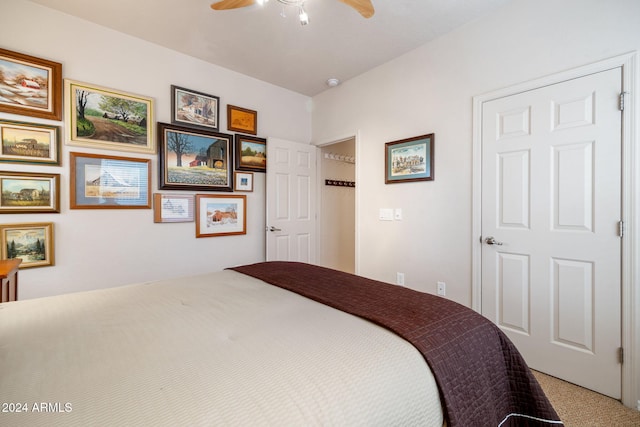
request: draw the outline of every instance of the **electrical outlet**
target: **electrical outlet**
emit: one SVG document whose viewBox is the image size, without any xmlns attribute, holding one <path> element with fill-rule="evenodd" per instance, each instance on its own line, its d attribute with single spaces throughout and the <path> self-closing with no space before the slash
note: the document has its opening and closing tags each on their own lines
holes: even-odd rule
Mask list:
<svg viewBox="0 0 640 427">
<path fill-rule="evenodd" d="M 397 285 L 404 286 L 405 282 L 405 278 L 404 273 L 398 272 L 397 271 L 396 281 Z"/>
<path fill-rule="evenodd" d="M 445 296 L 446 294 L 446 284 L 447 283 L 438 281 L 437 284 L 437 294 L 441 296 Z"/>
</svg>

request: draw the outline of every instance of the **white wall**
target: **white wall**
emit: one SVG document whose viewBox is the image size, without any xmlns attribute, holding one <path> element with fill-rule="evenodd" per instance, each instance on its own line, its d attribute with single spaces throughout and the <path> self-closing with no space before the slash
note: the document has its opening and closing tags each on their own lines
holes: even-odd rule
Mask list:
<svg viewBox="0 0 640 427">
<path fill-rule="evenodd" d="M 640 0 L 517 0 L 490 16 L 480 19 L 394 60 L 313 98 L 313 143 L 322 143 L 339 135 L 359 133 L 359 163 L 359 274 L 393 283 L 396 271 L 404 272 L 407 286 L 434 293 L 438 280 L 447 282 L 447 297 L 466 305 L 471 306 L 472 249 L 476 236 L 472 236 L 472 100 L 474 96 L 640 49 Z M 386 185 L 383 180 L 384 162 L 384 142 L 435 132 L 435 181 Z M 380 207 L 403 208 L 403 221 L 381 222 L 376 218 Z M 640 385 L 635 378 L 636 395 L 640 397 Z"/>
<path fill-rule="evenodd" d="M 195 223 L 165 224 L 153 223 L 153 210 L 69 210 L 69 151 L 93 152 L 152 159 L 152 192 L 158 192 L 158 155 L 139 155 L 131 153 L 70 147 L 62 145 L 62 166 L 58 167 L 1 163 L 0 170 L 57 173 L 61 175 L 61 214 L 5 214 L 0 217 L 0 223 L 53 222 L 55 237 L 55 266 L 20 270 L 20 298 L 24 299 L 217 270 L 234 265 L 264 260 L 265 175 L 260 173 L 254 175 L 254 192 L 247 194 L 247 235 L 195 239 Z M 220 132 L 226 132 L 226 104 L 233 104 L 258 111 L 258 137 L 272 136 L 303 142 L 310 142 L 311 126 L 309 98 L 146 42 L 23 0 L 2 0 L 0 7 L 0 47 L 63 63 L 63 77 L 155 98 L 156 121 L 170 122 L 170 85 L 173 84 L 221 97 Z M 0 119 L 48 123 L 64 127 L 64 122 L 54 122 L 0 113 Z"/>
</svg>

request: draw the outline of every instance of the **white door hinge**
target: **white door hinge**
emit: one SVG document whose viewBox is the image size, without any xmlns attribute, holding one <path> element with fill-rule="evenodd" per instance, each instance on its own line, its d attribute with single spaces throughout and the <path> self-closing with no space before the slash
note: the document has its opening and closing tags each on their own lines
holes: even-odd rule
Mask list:
<svg viewBox="0 0 640 427">
<path fill-rule="evenodd" d="M 618 233 L 621 238 L 624 236 L 624 221 L 620 220 L 618 224 Z"/>
<path fill-rule="evenodd" d="M 623 348 L 621 347 L 619 347 L 618 351 L 618 355 L 619 363 L 622 364 L 624 363 L 624 355 Z"/>
</svg>

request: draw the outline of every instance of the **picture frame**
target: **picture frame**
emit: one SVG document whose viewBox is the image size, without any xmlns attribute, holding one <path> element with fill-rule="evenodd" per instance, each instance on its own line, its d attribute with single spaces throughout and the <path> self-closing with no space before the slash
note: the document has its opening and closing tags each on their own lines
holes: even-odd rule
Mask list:
<svg viewBox="0 0 640 427">
<path fill-rule="evenodd" d="M 267 139 L 244 135 L 235 134 L 235 169 L 243 171 L 266 172 L 267 163 L 266 140 Z"/>
<path fill-rule="evenodd" d="M 16 121 L 0 120 L 0 162 L 36 164 L 43 165 L 57 166 L 61 165 L 60 156 L 61 149 L 60 144 L 60 127 L 52 125 Z"/>
<path fill-rule="evenodd" d="M 221 236 L 238 235 L 246 234 L 246 224 L 247 216 L 245 195 L 230 195 L 196 194 L 196 238 Z"/>
<path fill-rule="evenodd" d="M 435 135 L 433 133 L 385 143 L 385 184 L 422 181 L 430 181 L 434 179 L 434 147 Z"/>
<path fill-rule="evenodd" d="M 235 171 L 234 174 L 234 187 L 235 191 L 249 192 L 253 192 L 253 172 L 243 172 Z"/>
<path fill-rule="evenodd" d="M 172 123 L 190 127 L 198 128 L 215 131 L 219 131 L 219 107 L 220 97 L 173 85 L 171 85 L 172 113 Z"/>
<path fill-rule="evenodd" d="M 146 159 L 71 152 L 70 157 L 70 209 L 151 209 L 150 185 L 151 181 L 151 159 Z"/>
<path fill-rule="evenodd" d="M 60 213 L 60 174 L 55 174 L 0 171 L 0 214 L 15 213 Z"/>
<path fill-rule="evenodd" d="M 257 111 L 227 104 L 227 130 L 229 131 L 252 134 L 253 135 L 257 135 Z"/>
<path fill-rule="evenodd" d="M 0 224 L 1 255 L 2 259 L 10 259 L 21 258 L 22 262 L 19 267 L 20 269 L 49 266 L 55 265 L 54 246 L 54 227 L 52 222 L 37 223 Z"/>
<path fill-rule="evenodd" d="M 0 85 L 3 89 L 3 94 L 0 100 L 0 112 L 22 115 L 58 121 L 62 120 L 62 67 L 60 63 L 0 48 Z"/>
<path fill-rule="evenodd" d="M 153 133 L 153 98 L 129 93 L 86 83 L 65 79 L 65 86 L 67 145 L 140 153 L 156 153 L 155 140 Z"/>
<path fill-rule="evenodd" d="M 194 205 L 195 203 L 193 195 L 175 194 L 170 194 L 154 193 L 154 223 L 194 222 Z"/>
<path fill-rule="evenodd" d="M 160 189 L 206 191 L 232 191 L 233 147 L 233 135 L 201 130 L 164 123 L 158 123 L 158 132 Z"/>
</svg>

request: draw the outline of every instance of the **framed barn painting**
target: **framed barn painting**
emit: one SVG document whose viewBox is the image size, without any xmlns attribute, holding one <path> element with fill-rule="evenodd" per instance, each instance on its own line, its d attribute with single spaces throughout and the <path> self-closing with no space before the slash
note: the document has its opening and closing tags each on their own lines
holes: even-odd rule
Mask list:
<svg viewBox="0 0 640 427">
<path fill-rule="evenodd" d="M 54 244 L 53 223 L 49 222 L 41 223 L 0 224 L 0 238 L 2 246 L 2 259 L 14 259 L 18 258 L 22 259 L 19 269 L 48 266 L 54 266 Z"/>
<path fill-rule="evenodd" d="M 256 135 L 257 133 L 257 111 L 231 105 L 227 105 L 227 130 L 230 131 L 245 133 Z"/>
<path fill-rule="evenodd" d="M 387 143 L 385 145 L 385 184 L 408 182 L 423 181 L 429 181 L 434 179 L 434 133 Z"/>
<path fill-rule="evenodd" d="M 137 95 L 97 86 L 65 79 L 67 145 L 142 153 L 156 153 L 155 140 L 153 136 L 153 98 Z"/>
<path fill-rule="evenodd" d="M 0 139 L 2 143 L 0 147 L 0 161 L 11 163 L 25 163 L 45 165 L 60 165 L 60 127 L 42 124 L 13 121 L 6 121 L 0 120 Z"/>
<path fill-rule="evenodd" d="M 196 194 L 196 238 L 205 237 L 236 235 L 246 234 L 246 195 L 216 195 Z"/>
<path fill-rule="evenodd" d="M 29 116 L 58 121 L 62 119 L 62 65 L 59 63 L 0 48 L 0 112 Z"/>
<path fill-rule="evenodd" d="M 233 184 L 232 179 L 233 135 L 198 130 L 165 123 L 158 123 L 160 188 L 163 189 L 207 191 L 232 191 Z"/>
<path fill-rule="evenodd" d="M 172 85 L 171 87 L 172 109 L 172 123 L 197 128 L 203 128 L 206 130 L 218 131 L 219 127 L 219 97 L 188 89 Z"/>
<path fill-rule="evenodd" d="M 54 174 L 15 172 L 0 171 L 0 213 L 60 213 L 60 174 Z"/>
<path fill-rule="evenodd" d="M 70 169 L 71 173 L 70 186 L 70 209 L 151 209 L 150 181 L 151 175 L 151 159 L 131 158 L 72 152 L 70 156 Z"/>
<path fill-rule="evenodd" d="M 235 169 L 243 171 L 266 172 L 267 161 L 266 144 L 266 139 L 237 134 L 235 136 L 235 150 L 236 154 L 235 161 Z"/>
</svg>

